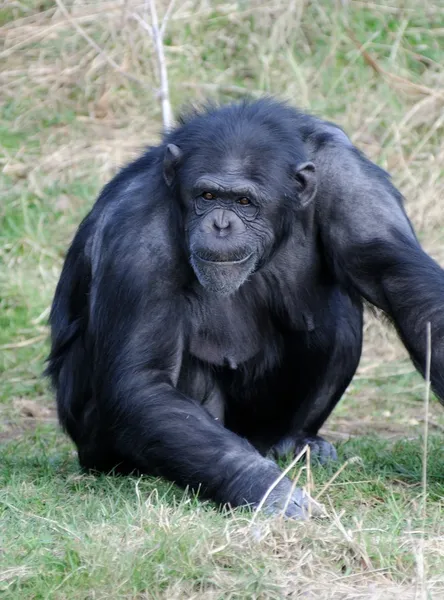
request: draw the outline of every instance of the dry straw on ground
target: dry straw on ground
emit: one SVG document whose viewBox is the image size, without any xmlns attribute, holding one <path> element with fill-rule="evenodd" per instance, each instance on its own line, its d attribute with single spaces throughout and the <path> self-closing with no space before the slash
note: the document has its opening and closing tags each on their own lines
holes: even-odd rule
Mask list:
<svg viewBox="0 0 444 600">
<path fill-rule="evenodd" d="M 430 20 L 440 15 L 439 3 L 422 7 L 416 2 L 389 5 L 364 2 L 339 3 L 335 12 L 322 3 L 276 1 L 272 3 L 255 0 L 248 3 L 219 3 L 187 1 L 178 4 L 169 16 L 166 51 L 173 106 L 178 110 L 186 102 L 221 96 L 225 100 L 245 94 L 256 96 L 266 92 L 276 93 L 298 105 L 334 119 L 346 128 L 355 143 L 391 172 L 406 198 L 408 213 L 422 233 L 424 246 L 443 263 L 442 216 L 444 145 L 444 65 L 419 54 L 417 64 L 425 66 L 420 77 L 409 72 L 405 62 L 413 53 L 402 40 L 402 34 L 422 35 L 421 28 L 409 25 L 419 10 Z M 14 177 L 40 198 L 46 185 L 54 181 L 70 182 L 91 176 L 91 170 L 104 183 L 117 167 L 140 151 L 142 146 L 157 139 L 161 129 L 160 118 L 158 62 L 150 33 L 149 3 L 133 1 L 83 2 L 58 2 L 42 12 L 29 9 L 29 15 L 8 23 L 3 27 L 4 47 L 2 52 L 1 93 L 6 101 L 19 98 L 25 108 L 15 124 L 32 123 L 35 111 L 47 111 L 48 117 L 62 111 L 74 111 L 76 126 L 61 126 L 50 133 L 35 131 L 38 150 L 23 149 L 18 155 L 3 157 L 3 171 Z M 369 343 L 375 335 L 379 359 L 404 356 L 394 337 L 372 321 L 366 337 Z M 382 66 L 376 55 L 382 44 L 372 46 L 372 41 L 394 16 L 399 20 L 399 31 L 390 35 L 390 61 Z M 379 28 L 365 34 L 353 32 L 352 10 L 371 9 L 380 20 Z M 348 59 L 336 78 L 329 75 L 338 52 L 345 53 Z M 330 50 L 322 56 L 313 41 L 328 44 Z M 161 18 L 171 3 L 156 2 Z M 427 32 L 440 44 L 441 29 Z M 289 49 L 295 46 L 304 58 L 297 61 Z M 211 57 L 203 57 L 206 48 L 211 49 Z M 232 85 L 241 80 L 243 85 Z"/>
<path fill-rule="evenodd" d="M 444 60 L 438 61 L 408 44 L 408 40 L 422 35 L 430 47 L 442 44 L 444 25 L 435 29 L 428 25 L 443 17 L 441 3 L 344 1 L 335 3 L 286 0 L 215 3 L 203 0 L 176 2 L 164 36 L 171 99 L 175 111 L 188 101 L 202 101 L 208 97 L 227 100 L 273 92 L 297 105 L 340 123 L 359 147 L 391 173 L 407 200 L 407 209 L 427 250 L 444 266 Z M 49 233 L 44 227 L 24 229 L 23 245 L 28 262 L 8 251 L 8 276 L 4 290 L 35 285 L 35 292 L 49 301 L 61 264 L 61 257 L 73 229 L 91 204 L 72 190 L 77 182 L 104 184 L 121 164 L 158 138 L 162 129 L 158 62 L 150 30 L 152 24 L 149 3 L 134 0 L 74 1 L 59 0 L 36 6 L 12 2 L 10 10 L 18 15 L 2 27 L 0 98 L 15 113 L 12 122 L 6 114 L 0 126 L 12 131 L 29 130 L 28 143 L 13 151 L 3 148 L 0 167 L 11 181 L 15 199 L 28 193 L 40 201 L 42 209 L 58 214 L 56 225 Z M 276 592 L 262 597 L 367 599 L 426 598 L 424 581 L 431 598 L 444 598 L 443 581 L 429 576 L 424 565 L 431 558 L 444 557 L 443 540 L 431 535 L 424 540 L 419 531 L 402 534 L 396 541 L 416 556 L 415 576 L 399 568 L 375 568 L 362 541 L 363 523 L 348 529 L 327 503 L 328 526 L 311 523 L 289 527 L 279 520 L 254 525 L 233 518 L 222 536 L 221 529 L 199 522 L 199 513 L 189 513 L 189 521 L 166 507 L 161 515 L 147 500 L 140 504 L 140 526 L 134 526 L 126 539 L 110 525 L 92 532 L 97 540 L 103 535 L 111 561 L 116 552 L 133 554 L 148 534 L 143 523 L 153 517 L 165 528 L 175 529 L 178 537 L 198 530 L 194 559 L 214 565 L 214 586 L 201 592 L 178 580 L 165 591 L 164 598 L 221 598 L 237 598 L 238 581 L 230 581 L 230 569 L 222 569 L 218 561 L 238 561 L 242 555 L 266 566 L 268 579 L 279 582 Z M 366 347 L 358 378 L 382 368 L 399 370 L 399 363 L 391 362 L 406 355 L 392 332 L 370 318 L 366 325 Z M 379 563 L 384 565 L 384 549 L 390 542 L 383 531 L 375 530 L 372 552 L 381 551 Z M 28 338 L 45 335 L 46 307 L 30 327 Z M 67 190 L 50 206 L 47 190 L 55 184 Z M 373 11 L 372 27 L 363 24 L 356 15 L 359 10 Z M 160 21 L 168 8 L 169 1 L 157 1 Z M 344 576 L 337 577 L 337 562 L 344 564 Z M 93 570 L 97 558 L 91 554 L 89 567 Z M 6 570 L 1 578 L 18 577 Z"/>
</svg>

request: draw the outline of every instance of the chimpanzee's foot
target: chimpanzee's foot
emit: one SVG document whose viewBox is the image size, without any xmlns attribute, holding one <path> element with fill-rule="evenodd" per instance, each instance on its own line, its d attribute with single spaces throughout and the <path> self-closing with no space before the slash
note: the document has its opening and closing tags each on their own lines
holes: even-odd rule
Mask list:
<svg viewBox="0 0 444 600">
<path fill-rule="evenodd" d="M 294 457 L 308 444 L 311 451 L 311 456 L 315 458 L 322 464 L 332 461 L 338 461 L 337 452 L 332 444 L 319 436 L 302 436 L 287 436 L 283 438 L 270 449 L 269 456 L 275 459 L 287 457 Z"/>
</svg>

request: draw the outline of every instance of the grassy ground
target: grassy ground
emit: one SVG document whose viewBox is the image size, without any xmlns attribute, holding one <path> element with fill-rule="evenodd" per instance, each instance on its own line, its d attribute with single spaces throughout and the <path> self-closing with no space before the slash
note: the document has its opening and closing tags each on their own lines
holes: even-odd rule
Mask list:
<svg viewBox="0 0 444 600">
<path fill-rule="evenodd" d="M 144 2 L 21 0 L 0 4 L 3 46 L 0 52 L 0 147 L 1 154 L 0 253 L 0 590 L 4 598 L 200 598 L 204 599 L 339 598 L 343 599 L 444 598 L 444 411 L 433 398 L 430 406 L 427 485 L 423 487 L 424 382 L 417 376 L 393 333 L 370 317 L 367 322 L 365 353 L 357 376 L 324 432 L 337 443 L 343 466 L 301 471 L 300 481 L 325 503 L 326 518 L 301 524 L 259 518 L 255 523 L 247 513 L 224 514 L 171 486 L 151 479 L 92 477 L 80 475 L 71 443 L 57 430 L 51 394 L 41 376 L 47 345 L 47 310 L 70 237 L 101 186 L 121 164 L 159 136 L 160 107 L 155 96 L 157 73 L 150 38 L 140 22 L 146 17 Z M 270 92 L 341 124 L 360 148 L 390 172 L 406 197 L 406 207 L 427 250 L 444 266 L 444 6 L 439 2 L 402 1 L 380 2 L 241 1 L 229 3 L 192 0 L 176 4 L 165 40 L 173 106 L 177 111 L 185 102 L 214 98 L 223 101 Z"/>
</svg>

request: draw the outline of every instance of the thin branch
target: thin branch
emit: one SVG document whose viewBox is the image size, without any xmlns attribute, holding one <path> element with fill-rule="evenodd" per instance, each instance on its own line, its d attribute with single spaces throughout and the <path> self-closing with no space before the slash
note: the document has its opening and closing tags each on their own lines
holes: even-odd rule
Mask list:
<svg viewBox="0 0 444 600">
<path fill-rule="evenodd" d="M 323 487 L 317 495 L 315 499 L 318 503 L 321 496 L 326 492 L 336 479 L 344 470 L 348 465 L 353 464 L 357 462 L 363 462 L 359 457 L 354 456 L 345 461 L 337 471 L 333 475 Z"/>
<path fill-rule="evenodd" d="M 424 429 L 423 452 L 422 493 L 423 491 L 423 517 L 425 521 L 426 515 L 427 487 L 427 474 L 428 434 L 430 393 L 431 383 L 431 356 L 432 352 L 431 343 L 431 323 L 427 321 L 426 338 L 426 354 L 425 377 L 426 386 L 425 386 L 424 409 Z"/>
<path fill-rule="evenodd" d="M 24 340 L 19 342 L 13 343 L 8 343 L 0 346 L 0 350 L 13 349 L 26 347 L 32 345 L 45 339 L 46 339 L 47 335 L 46 334 L 42 334 L 35 337 Z"/>
<path fill-rule="evenodd" d="M 76 30 L 101 57 L 120 74 L 129 80 L 134 82 L 144 88 L 152 89 L 149 85 L 133 75 L 127 72 L 123 69 L 101 48 L 71 16 L 68 11 L 62 0 L 56 0 L 57 5 L 67 20 Z"/>
<path fill-rule="evenodd" d="M 263 507 L 266 501 L 271 493 L 280 482 L 301 458 L 303 456 L 307 453 L 308 445 L 305 445 L 304 447 L 284 470 L 280 474 L 272 483 L 266 491 L 264 495 L 255 510 L 251 520 L 250 525 L 254 523 L 258 514 L 259 514 Z M 311 504 L 312 502 L 314 507 L 320 508 L 320 505 L 316 501 L 312 499 L 308 493 L 305 494 Z M 287 500 L 288 503 L 288 497 Z"/>
<path fill-rule="evenodd" d="M 422 472 L 422 523 L 421 534 L 417 550 L 415 554 L 417 569 L 417 583 L 420 587 L 420 596 L 421 600 L 425 600 L 429 597 L 427 588 L 426 559 L 424 549 L 424 533 L 426 524 L 427 508 L 427 466 L 429 407 L 430 398 L 431 376 L 431 358 L 432 354 L 431 331 L 431 323 L 427 321 L 426 328 L 426 353 L 425 376 L 424 413 L 424 432 L 423 449 Z"/>
<path fill-rule="evenodd" d="M 61 530 L 80 541 L 82 541 L 82 539 L 78 534 L 64 526 L 52 519 L 35 514 L 30 512 L 24 511 L 13 505 L 1 499 L 1 503 L 8 508 L 15 511 L 20 514 L 24 516 L 32 518 L 43 521 L 47 523 L 57 530 Z"/>
<path fill-rule="evenodd" d="M 162 41 L 164 37 L 167 24 L 170 16 L 173 10 L 175 4 L 175 0 L 171 0 L 164 15 L 160 29 L 160 33 Z"/>
<path fill-rule="evenodd" d="M 169 15 L 165 14 L 161 29 L 159 27 L 158 18 L 155 0 L 149 0 L 151 15 L 151 24 L 153 41 L 155 45 L 159 68 L 160 88 L 159 93 L 161 104 L 164 130 L 167 131 L 171 129 L 173 122 L 173 117 L 171 107 L 169 94 L 168 75 L 166 65 L 163 42 L 163 34 L 166 24 L 166 20 Z M 171 5 L 174 3 L 170 2 L 167 12 L 172 10 Z"/>
<path fill-rule="evenodd" d="M 304 470 L 306 470 L 306 466 L 302 466 L 299 470 L 296 477 L 294 479 L 292 483 L 292 485 L 286 501 L 282 511 L 281 512 L 281 517 L 285 517 L 289 504 L 292 498 L 301 475 Z"/>
<path fill-rule="evenodd" d="M 148 32 L 151 38 L 153 38 L 153 31 L 151 27 L 138 13 L 134 12 L 129 15 L 136 20 L 141 26 L 142 28 Z"/>
<path fill-rule="evenodd" d="M 421 94 L 431 96 L 443 100 L 444 98 L 444 91 L 440 89 L 434 89 L 427 86 L 415 83 L 405 78 L 387 71 L 365 50 L 364 45 L 360 43 L 352 30 L 347 29 L 347 33 L 359 51 L 364 60 L 373 70 L 377 74 L 386 78 L 389 84 L 394 83 L 416 91 Z"/>
<path fill-rule="evenodd" d="M 172 127 L 173 119 L 169 95 L 168 75 L 166 65 L 163 42 L 164 35 L 167 24 L 176 0 L 171 0 L 164 15 L 160 28 L 158 18 L 155 0 L 149 0 L 152 24 L 151 26 L 136 13 L 132 13 L 132 17 L 149 33 L 155 46 L 159 68 L 160 89 L 158 93 L 160 98 L 162 110 L 162 115 L 164 130 L 167 131 Z M 88 34 L 71 16 L 63 1 L 64 0 L 56 0 L 57 5 L 66 19 L 75 29 L 102 58 L 115 70 L 129 80 L 134 82 L 146 89 L 153 89 L 148 84 L 131 74 L 127 72 L 110 57 Z"/>
</svg>

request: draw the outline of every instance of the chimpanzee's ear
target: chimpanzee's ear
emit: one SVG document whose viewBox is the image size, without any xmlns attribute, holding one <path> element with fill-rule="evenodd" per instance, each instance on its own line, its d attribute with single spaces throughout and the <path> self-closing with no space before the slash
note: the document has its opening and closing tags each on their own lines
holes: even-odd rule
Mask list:
<svg viewBox="0 0 444 600">
<path fill-rule="evenodd" d="M 303 207 L 307 206 L 313 199 L 316 193 L 317 187 L 317 179 L 315 165 L 311 162 L 305 162 L 296 166 L 294 170 L 294 175 L 297 182 L 299 201 Z"/>
<path fill-rule="evenodd" d="M 164 157 L 163 166 L 163 173 L 164 179 L 168 186 L 171 186 L 175 175 L 176 169 L 180 162 L 183 154 L 179 147 L 174 144 L 168 144 L 166 148 Z"/>
</svg>

